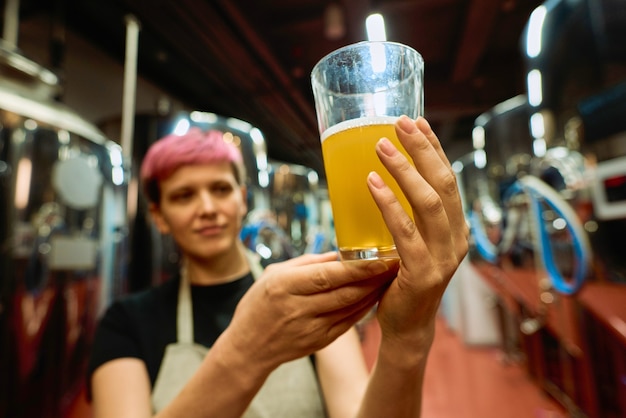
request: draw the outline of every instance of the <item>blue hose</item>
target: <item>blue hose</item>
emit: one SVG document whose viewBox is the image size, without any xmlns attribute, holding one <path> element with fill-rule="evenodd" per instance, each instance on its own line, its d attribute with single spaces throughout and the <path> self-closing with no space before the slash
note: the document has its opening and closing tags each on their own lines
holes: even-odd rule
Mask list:
<svg viewBox="0 0 626 418">
<path fill-rule="evenodd" d="M 589 272 L 592 256 L 590 243 L 579 218 L 568 203 L 550 186 L 535 176 L 525 176 L 512 185 L 506 194 L 507 199 L 518 193 L 524 193 L 528 195 L 534 214 L 540 256 L 551 283 L 555 290 L 563 294 L 571 295 L 577 292 L 582 286 Z M 568 280 L 563 277 L 556 264 L 552 250 L 549 234 L 542 217 L 542 202 L 548 205 L 557 215 L 565 220 L 567 230 L 571 235 L 575 262 L 572 279 Z"/>
<path fill-rule="evenodd" d="M 471 233 L 475 240 L 476 248 L 479 254 L 487 261 L 493 264 L 497 262 L 498 254 L 497 248 L 489 239 L 485 231 L 479 215 L 476 211 L 472 210 L 469 216 L 469 220 Z"/>
</svg>

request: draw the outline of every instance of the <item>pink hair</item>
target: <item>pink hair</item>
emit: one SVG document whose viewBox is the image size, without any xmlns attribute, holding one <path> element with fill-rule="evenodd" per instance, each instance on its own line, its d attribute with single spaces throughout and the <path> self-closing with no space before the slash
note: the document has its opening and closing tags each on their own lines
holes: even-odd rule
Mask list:
<svg viewBox="0 0 626 418">
<path fill-rule="evenodd" d="M 158 204 L 158 182 L 168 177 L 176 170 L 184 165 L 190 165 L 207 164 L 219 162 L 228 162 L 232 164 L 238 183 L 242 184 L 244 180 L 243 157 L 238 147 L 223 139 L 224 133 L 217 130 L 202 131 L 199 127 L 192 127 L 184 135 L 170 134 L 152 144 L 145 155 L 141 166 L 140 175 L 146 193 L 149 199 Z"/>
</svg>

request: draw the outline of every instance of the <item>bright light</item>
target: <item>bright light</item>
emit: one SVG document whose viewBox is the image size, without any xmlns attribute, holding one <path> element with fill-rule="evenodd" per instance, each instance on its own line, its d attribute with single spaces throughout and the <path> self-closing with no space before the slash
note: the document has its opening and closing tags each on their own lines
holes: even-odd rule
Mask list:
<svg viewBox="0 0 626 418">
<path fill-rule="evenodd" d="M 36 124 L 38 123 L 31 119 L 28 119 L 24 121 L 24 125 L 25 129 L 33 131 L 37 129 L 38 125 Z"/>
<path fill-rule="evenodd" d="M 375 115 L 385 115 L 387 107 L 387 96 L 386 92 L 381 89 L 373 94 L 373 102 L 375 110 Z"/>
<path fill-rule="evenodd" d="M 265 142 L 262 132 L 257 128 L 252 128 L 249 133 L 251 138 L 255 144 L 264 144 Z"/>
<path fill-rule="evenodd" d="M 475 126 L 472 131 L 472 136 L 473 148 L 477 150 L 480 149 L 484 149 L 485 145 L 485 132 L 484 127 L 480 126 Z"/>
<path fill-rule="evenodd" d="M 372 69 L 374 73 L 381 73 L 385 71 L 386 67 L 386 56 L 385 45 L 380 43 L 374 43 L 369 45 L 371 60 Z"/>
<path fill-rule="evenodd" d="M 487 159 L 486 152 L 482 149 L 474 151 L 474 163 L 475 167 L 481 169 L 485 168 L 487 163 Z"/>
<path fill-rule="evenodd" d="M 120 149 L 111 147 L 109 150 L 109 156 L 111 163 L 112 166 L 122 166 L 123 164 L 123 157 L 121 152 Z"/>
<path fill-rule="evenodd" d="M 547 145 L 545 139 L 543 138 L 538 138 L 533 141 L 533 151 L 536 157 L 544 157 L 546 153 L 547 149 Z"/>
<path fill-rule="evenodd" d="M 565 219 L 561 218 L 557 218 L 552 222 L 554 230 L 563 230 L 567 227 L 567 223 Z"/>
<path fill-rule="evenodd" d="M 268 166 L 267 154 L 265 152 L 259 151 L 256 155 L 256 160 L 257 168 L 261 170 L 267 170 Z"/>
<path fill-rule="evenodd" d="M 123 184 L 124 180 L 124 169 L 120 166 L 116 166 L 112 168 L 112 180 L 113 184 L 118 186 Z"/>
<path fill-rule="evenodd" d="M 190 123 L 189 120 L 185 119 L 180 119 L 176 124 L 175 128 L 174 129 L 174 134 L 179 135 L 183 135 L 187 133 L 190 127 Z"/>
<path fill-rule="evenodd" d="M 207 112 L 193 111 L 190 115 L 190 119 L 195 122 L 198 123 L 205 123 L 212 124 L 217 122 L 218 121 L 218 117 L 216 114 Z"/>
<path fill-rule="evenodd" d="M 530 120 L 531 135 L 535 138 L 545 138 L 545 123 L 543 115 L 539 112 L 532 114 Z"/>
<path fill-rule="evenodd" d="M 381 14 L 376 13 L 369 15 L 366 19 L 366 23 L 367 37 L 369 41 L 386 41 L 386 35 L 384 19 Z"/>
<path fill-rule="evenodd" d="M 241 132 L 249 133 L 253 127 L 251 124 L 242 120 L 234 118 L 228 118 L 226 123 L 230 127 L 236 130 L 243 131 Z"/>
<path fill-rule="evenodd" d="M 542 45 L 542 35 L 543 27 L 547 13 L 547 9 L 543 4 L 533 11 L 529 19 L 526 43 L 526 54 L 531 58 L 535 58 L 541 53 Z"/>
<path fill-rule="evenodd" d="M 25 209 L 28 203 L 30 195 L 30 188 L 32 176 L 32 161 L 26 158 L 21 158 L 17 167 L 17 172 L 15 188 L 15 207 L 19 209 Z"/>
<path fill-rule="evenodd" d="M 58 133 L 58 139 L 61 144 L 68 145 L 70 142 L 70 134 L 68 131 L 64 130 L 59 130 Z"/>
<path fill-rule="evenodd" d="M 268 247 L 265 245 L 261 243 L 259 243 L 255 248 L 256 252 L 264 259 L 269 259 L 272 255 L 272 250 Z"/>
<path fill-rule="evenodd" d="M 530 105 L 536 107 L 541 105 L 543 99 L 542 96 L 542 75 L 540 71 L 535 68 L 528 73 L 527 78 L 528 100 Z"/>
<path fill-rule="evenodd" d="M 317 185 L 319 181 L 319 177 L 316 171 L 312 170 L 308 172 L 307 176 L 308 180 L 311 185 Z"/>
<path fill-rule="evenodd" d="M 269 185 L 270 181 L 269 177 L 269 173 L 265 170 L 260 170 L 258 173 L 258 177 L 259 185 L 260 187 L 265 188 Z"/>
</svg>

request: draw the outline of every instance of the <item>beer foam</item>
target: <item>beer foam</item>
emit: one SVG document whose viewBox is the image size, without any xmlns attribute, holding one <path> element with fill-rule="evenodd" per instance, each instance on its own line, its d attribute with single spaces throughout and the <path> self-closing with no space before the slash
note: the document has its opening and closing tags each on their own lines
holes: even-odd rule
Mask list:
<svg viewBox="0 0 626 418">
<path fill-rule="evenodd" d="M 342 131 L 354 128 L 358 128 L 371 125 L 393 125 L 400 118 L 395 116 L 374 116 L 370 117 L 364 117 L 341 122 L 325 130 L 321 136 L 321 143 L 330 136 Z"/>
</svg>

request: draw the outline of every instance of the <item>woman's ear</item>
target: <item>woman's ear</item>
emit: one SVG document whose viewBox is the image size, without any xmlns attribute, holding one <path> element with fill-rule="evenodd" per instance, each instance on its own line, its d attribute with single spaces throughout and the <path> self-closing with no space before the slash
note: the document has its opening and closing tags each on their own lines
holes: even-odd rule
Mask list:
<svg viewBox="0 0 626 418">
<path fill-rule="evenodd" d="M 160 232 L 163 234 L 167 234 L 170 232 L 169 225 L 164 218 L 160 210 L 159 206 L 153 203 L 149 203 L 148 210 L 152 221 Z"/>
</svg>

